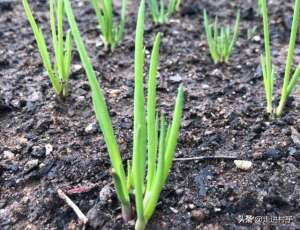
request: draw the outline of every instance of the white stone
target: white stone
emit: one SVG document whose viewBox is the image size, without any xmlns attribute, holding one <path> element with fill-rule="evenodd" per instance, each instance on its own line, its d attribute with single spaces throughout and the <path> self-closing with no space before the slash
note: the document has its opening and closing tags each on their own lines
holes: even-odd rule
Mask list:
<svg viewBox="0 0 300 230">
<path fill-rule="evenodd" d="M 13 153 L 10 151 L 7 150 L 3 152 L 3 156 L 5 159 L 9 159 L 10 160 L 14 159 L 15 156 L 14 153 Z"/>
<path fill-rule="evenodd" d="M 53 146 L 50 144 L 46 144 L 45 147 L 46 151 L 46 155 L 50 155 L 48 154 L 52 153 L 53 149 Z"/>
<path fill-rule="evenodd" d="M 241 160 L 235 160 L 234 163 L 235 164 L 237 168 L 247 171 L 248 170 L 252 167 L 252 163 L 251 161 Z"/>
</svg>

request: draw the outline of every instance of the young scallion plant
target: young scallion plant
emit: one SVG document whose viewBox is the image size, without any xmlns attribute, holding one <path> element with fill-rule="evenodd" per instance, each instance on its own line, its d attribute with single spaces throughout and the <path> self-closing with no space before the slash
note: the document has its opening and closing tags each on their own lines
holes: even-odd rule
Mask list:
<svg viewBox="0 0 300 230">
<path fill-rule="evenodd" d="M 95 11 L 96 15 L 99 25 L 101 33 L 101 37 L 103 41 L 104 45 L 107 50 L 112 50 L 119 44 L 123 37 L 125 25 L 126 12 L 126 8 L 127 0 L 122 0 L 121 13 L 120 23 L 118 24 L 114 23 L 113 14 L 113 1 L 111 0 L 91 0 L 91 3 Z"/>
<path fill-rule="evenodd" d="M 206 10 L 203 11 L 204 23 L 205 30 L 206 32 L 207 40 L 211 56 L 211 57 L 215 63 L 228 62 L 231 54 L 233 50 L 234 46 L 239 34 L 240 14 L 239 9 L 237 12 L 235 24 L 233 31 L 229 26 L 223 27 L 219 27 L 218 23 L 218 19 L 216 16 L 214 23 L 210 24 L 208 19 L 208 15 Z"/>
<path fill-rule="evenodd" d="M 179 133 L 183 107 L 183 86 L 179 87 L 177 96 L 171 125 L 167 125 L 164 115 L 158 116 L 156 112 L 156 87 L 160 40 L 160 33 L 156 37 L 151 56 L 148 85 L 148 97 L 145 111 L 144 86 L 143 87 L 144 78 L 144 13 L 145 5 L 144 0 L 141 1 L 138 13 L 135 47 L 134 114 L 133 149 L 133 154 L 132 161 L 128 162 L 126 175 L 116 138 L 114 134 L 112 124 L 106 104 L 105 100 L 92 65 L 90 61 L 75 20 L 69 0 L 64 0 L 67 16 L 78 51 L 87 75 L 89 83 L 91 88 L 94 110 L 105 140 L 112 165 L 112 176 L 118 198 L 121 204 L 123 220 L 128 221 L 132 217 L 131 213 L 132 209 L 129 195 L 130 191 L 135 197 L 135 204 L 137 212 L 136 230 L 143 230 L 151 217 L 156 207 L 161 192 L 167 180 L 168 175 L 171 168 Z"/>
<path fill-rule="evenodd" d="M 156 25 L 161 24 L 163 24 L 167 22 L 170 16 L 171 17 L 174 13 L 175 11 L 179 11 L 181 0 L 168 0 L 168 4 L 167 6 L 165 5 L 163 0 L 149 0 L 149 3 L 151 15 L 153 20 Z"/>
<path fill-rule="evenodd" d="M 279 105 L 274 112 L 273 107 L 273 88 L 275 80 L 274 73 L 274 68 L 272 64 L 271 57 L 270 44 L 269 25 L 268 10 L 266 0 L 259 0 L 259 5 L 263 18 L 263 27 L 264 37 L 265 55 L 261 57 L 261 64 L 263 76 L 263 80 L 266 97 L 267 103 L 267 112 L 271 114 L 276 114 L 277 117 L 281 116 L 286 103 L 289 96 L 295 87 L 299 79 L 300 75 L 300 62 L 294 72 L 292 74 L 292 68 L 297 34 L 298 30 L 300 11 L 300 0 L 295 0 L 293 19 L 291 31 L 288 51 L 286 63 L 283 83 Z"/>
<path fill-rule="evenodd" d="M 63 0 L 50 0 L 50 23 L 52 34 L 52 42 L 54 54 L 54 62 L 52 63 L 48 50 L 44 36 L 41 30 L 38 26 L 33 16 L 29 5 L 28 0 L 23 0 L 23 5 L 26 16 L 30 24 L 35 37 L 36 42 L 45 68 L 47 72 L 54 90 L 57 95 L 62 98 L 66 97 L 68 94 L 68 83 L 70 74 L 70 70 L 72 58 L 72 41 L 71 32 L 69 31 L 65 34 L 63 30 L 64 9 Z"/>
</svg>

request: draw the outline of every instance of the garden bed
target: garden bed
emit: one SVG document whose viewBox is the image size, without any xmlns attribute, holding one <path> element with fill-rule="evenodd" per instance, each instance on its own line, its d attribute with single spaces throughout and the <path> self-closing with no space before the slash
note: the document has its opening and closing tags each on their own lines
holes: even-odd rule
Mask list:
<svg viewBox="0 0 300 230">
<path fill-rule="evenodd" d="M 282 117 L 278 119 L 270 118 L 266 112 L 266 104 L 258 56 L 263 52 L 262 21 L 257 11 L 256 1 L 195 1 L 183 1 L 179 14 L 173 16 L 168 24 L 156 27 L 147 16 L 145 28 L 146 57 L 148 62 L 154 38 L 157 32 L 162 32 L 162 39 L 158 82 L 159 109 L 170 117 L 178 84 L 183 83 L 185 90 L 184 115 L 176 155 L 172 170 L 154 215 L 148 225 L 148 229 L 250 229 L 260 225 L 284 229 L 293 229 L 300 225 L 300 125 L 299 121 L 300 103 L 300 92 L 297 88 L 289 101 Z M 70 197 L 89 218 L 89 229 L 133 229 L 132 223 L 124 225 L 120 213 L 119 203 L 113 190 L 110 172 L 110 163 L 103 138 L 97 125 L 92 106 L 89 86 L 77 53 L 75 53 L 70 81 L 70 95 L 64 102 L 56 98 L 42 64 L 31 29 L 24 15 L 20 1 L 0 1 L 0 229 L 75 229 L 78 224 L 77 216 L 57 195 L 58 187 L 66 192 Z M 132 143 L 134 40 L 137 3 L 130 1 L 125 34 L 125 38 L 112 54 L 104 51 L 94 13 L 88 1 L 72 1 L 78 24 L 105 94 L 124 161 L 131 157 Z M 212 15 L 218 15 L 221 23 L 234 23 L 236 9 L 241 8 L 241 34 L 228 64 L 213 64 L 209 54 L 202 21 L 202 11 L 205 7 Z M 272 54 L 278 75 L 277 83 L 282 80 L 290 30 L 293 1 L 280 1 L 270 3 Z M 50 32 L 47 18 L 48 12 L 47 0 L 31 1 L 33 11 L 44 31 Z M 232 159 L 248 160 L 254 164 L 247 172 L 237 168 Z M 295 52 L 299 62 L 300 48 Z M 279 83 L 275 90 L 279 91 Z"/>
</svg>

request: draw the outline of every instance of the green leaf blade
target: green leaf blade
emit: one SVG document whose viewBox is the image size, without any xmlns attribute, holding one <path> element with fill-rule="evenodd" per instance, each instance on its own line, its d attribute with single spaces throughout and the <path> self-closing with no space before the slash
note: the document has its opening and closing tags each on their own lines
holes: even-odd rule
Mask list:
<svg viewBox="0 0 300 230">
<path fill-rule="evenodd" d="M 147 117 L 148 151 L 148 164 L 147 187 L 148 192 L 151 187 L 154 176 L 155 170 L 155 165 L 157 149 L 155 144 L 156 140 L 156 91 L 157 73 L 159 58 L 160 37 L 160 33 L 158 33 L 155 39 L 152 51 L 151 57 L 149 74 L 148 89 L 147 113 Z"/>
<path fill-rule="evenodd" d="M 65 9 L 66 13 L 75 43 L 79 53 L 82 63 L 86 72 L 91 89 L 92 93 L 92 98 L 95 114 L 96 112 L 96 117 L 99 123 L 104 136 L 111 162 L 113 168 L 117 174 L 121 183 L 122 191 L 116 191 L 119 199 L 121 203 L 126 205 L 130 204 L 128 190 L 127 190 L 125 173 L 120 154 L 116 139 L 114 135 L 111 120 L 107 108 L 106 103 L 98 82 L 92 65 L 79 32 L 72 9 L 71 4 L 69 0 L 64 0 Z M 124 194 L 125 200 L 122 199 Z"/>
<path fill-rule="evenodd" d="M 143 0 L 142 0 L 139 7 L 137 23 L 136 28 L 135 51 L 135 76 L 134 83 L 135 81 L 134 98 L 134 126 L 133 149 L 133 166 L 132 164 L 133 172 L 134 183 L 135 193 L 135 197 L 137 209 L 138 222 L 143 222 L 144 217 L 143 212 L 143 202 L 142 193 L 144 186 L 145 163 L 146 139 L 146 125 L 145 121 L 144 100 L 143 70 L 144 66 L 144 16 L 145 4 Z"/>
<path fill-rule="evenodd" d="M 53 70 L 50 58 L 45 40 L 42 32 L 38 26 L 32 14 L 32 12 L 29 5 L 28 0 L 23 0 L 22 2 L 26 17 L 27 17 L 28 21 L 31 26 L 41 57 L 45 68 L 49 76 L 50 80 L 55 92 L 59 95 L 61 92 L 61 86 L 58 78 L 55 74 L 54 70 Z"/>
</svg>

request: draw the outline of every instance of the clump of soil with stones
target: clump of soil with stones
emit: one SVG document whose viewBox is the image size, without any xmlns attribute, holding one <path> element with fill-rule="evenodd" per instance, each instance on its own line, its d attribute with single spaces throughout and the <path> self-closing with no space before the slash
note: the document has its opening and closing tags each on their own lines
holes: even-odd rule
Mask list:
<svg viewBox="0 0 300 230">
<path fill-rule="evenodd" d="M 262 21 L 256 6 L 256 1 L 245 0 L 225 1 L 196 1 L 183 1 L 180 11 L 165 25 L 155 26 L 147 16 L 145 38 L 147 62 L 156 32 L 162 32 L 162 43 L 160 51 L 158 98 L 159 109 L 171 117 L 176 90 L 181 82 L 185 88 L 185 100 L 183 121 L 175 158 L 204 157 L 197 160 L 175 161 L 167 183 L 161 195 L 156 211 L 148 225 L 147 229 L 254 229 L 264 225 L 268 229 L 295 229 L 300 226 L 300 120 L 300 92 L 297 88 L 289 101 L 282 118 L 270 118 L 265 111 L 266 104 L 258 58 L 263 51 Z M 32 32 L 23 12 L 21 1 L 11 0 L 1 0 L 0 5 L 0 229 L 78 229 L 78 218 L 72 210 L 57 194 L 57 188 L 62 189 L 89 218 L 88 229 L 133 229 L 132 223 L 125 225 L 121 218 L 119 205 L 111 180 L 109 159 L 103 137 L 96 122 L 91 102 L 89 86 L 78 55 L 75 50 L 70 83 L 70 96 L 63 102 L 56 98 L 40 58 Z M 113 53 L 107 53 L 100 38 L 97 22 L 89 1 L 77 0 L 72 2 L 80 29 L 107 100 L 124 162 L 131 157 L 132 144 L 134 41 L 136 14 L 138 3 L 134 1 L 129 3 L 125 38 Z M 212 19 L 216 14 L 222 24 L 234 23 L 236 9 L 241 9 L 241 33 L 229 63 L 215 65 L 211 60 L 204 32 L 202 11 L 206 7 Z M 277 0 L 269 3 L 273 62 L 277 67 L 277 92 L 282 81 L 291 23 L 294 1 Z M 34 14 L 46 35 L 47 41 L 51 40 L 48 19 L 48 2 L 44 0 L 30 1 Z M 234 165 L 233 159 L 252 161 L 253 167 L 245 172 Z M 267 216 L 274 219 L 265 223 L 257 218 Z M 299 38 L 295 54 L 300 60 Z M 116 13 L 118 18 L 119 6 L 117 0 Z M 253 36 L 248 36 L 252 28 Z"/>
</svg>

